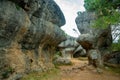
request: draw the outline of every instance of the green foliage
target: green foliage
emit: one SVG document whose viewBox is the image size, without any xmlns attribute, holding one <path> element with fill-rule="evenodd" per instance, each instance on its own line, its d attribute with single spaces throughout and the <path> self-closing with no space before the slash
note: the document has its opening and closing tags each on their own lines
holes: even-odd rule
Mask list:
<svg viewBox="0 0 120 80">
<path fill-rule="evenodd" d="M 15 71 L 14 70 L 12 67 L 7 67 L 9 68 L 6 68 L 2 74 L 3 79 L 4 78 L 8 78 L 10 75 L 11 74 Z"/>
<path fill-rule="evenodd" d="M 57 51 L 54 55 L 54 57 L 55 59 L 62 56 L 61 52 L 59 51 Z"/>
<path fill-rule="evenodd" d="M 16 9 L 19 10 L 20 10 L 20 8 L 16 3 Z"/>
<path fill-rule="evenodd" d="M 111 25 L 115 24 L 120 23 L 120 12 L 116 11 L 117 7 L 120 7 L 120 0 L 84 0 L 85 4 L 84 5 L 87 11 L 92 11 L 96 12 L 97 16 L 97 20 L 93 21 L 95 22 L 90 26 L 97 28 L 106 28 L 110 26 Z M 116 43 L 113 43 L 111 47 L 112 50 L 120 50 L 120 42 Z"/>
<path fill-rule="evenodd" d="M 112 67 L 108 66 L 104 67 L 106 68 L 106 70 L 111 72 L 114 73 L 120 74 L 120 68 L 119 67 L 117 68 Z"/>
<path fill-rule="evenodd" d="M 97 15 L 103 15 L 104 16 L 109 14 L 109 12 L 110 14 L 112 10 L 117 8 L 120 4 L 120 0 L 84 0 L 85 3 L 84 6 L 85 7 L 87 11 L 95 11 L 99 14 Z"/>
<path fill-rule="evenodd" d="M 120 38 L 119 41 L 116 43 L 114 43 L 112 44 L 110 49 L 113 51 L 120 51 Z"/>
<path fill-rule="evenodd" d="M 94 11 L 101 6 L 99 4 L 100 0 L 84 0 L 85 3 L 84 6 L 85 7 L 87 11 Z"/>
<path fill-rule="evenodd" d="M 120 13 L 115 11 L 110 15 L 106 16 L 102 16 L 100 17 L 95 21 L 93 25 L 90 25 L 93 27 L 98 28 L 96 27 L 102 28 L 106 28 L 110 25 L 113 24 L 111 25 L 116 24 L 119 22 L 120 22 Z"/>
<path fill-rule="evenodd" d="M 120 13 L 116 11 L 117 6 L 119 6 L 120 4 L 120 0 L 113 0 L 115 1 L 111 0 L 85 0 L 84 2 L 86 3 L 84 5 L 87 11 L 92 11 L 96 12 L 98 18 L 97 19 L 94 24 L 93 26 L 92 24 L 93 27 L 106 28 L 110 25 L 112 24 L 116 24 L 116 23 L 120 22 Z"/>
</svg>

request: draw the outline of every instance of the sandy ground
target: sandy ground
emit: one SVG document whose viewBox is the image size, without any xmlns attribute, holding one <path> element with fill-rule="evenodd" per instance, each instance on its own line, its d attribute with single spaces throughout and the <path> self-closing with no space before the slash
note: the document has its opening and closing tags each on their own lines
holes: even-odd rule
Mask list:
<svg viewBox="0 0 120 80">
<path fill-rule="evenodd" d="M 77 59 L 72 59 L 73 65 L 71 66 L 60 66 L 61 72 L 60 71 L 61 80 L 120 80 L 120 75 L 116 73 L 113 73 L 108 71 L 102 70 L 98 70 L 96 69 L 92 66 L 88 66 L 87 63 L 89 62 L 85 61 L 81 61 Z"/>
</svg>

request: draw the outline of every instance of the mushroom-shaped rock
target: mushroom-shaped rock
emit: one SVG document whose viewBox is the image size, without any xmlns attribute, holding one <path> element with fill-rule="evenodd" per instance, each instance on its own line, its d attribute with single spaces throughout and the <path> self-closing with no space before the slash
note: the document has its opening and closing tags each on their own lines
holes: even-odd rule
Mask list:
<svg viewBox="0 0 120 80">
<path fill-rule="evenodd" d="M 83 48 L 80 44 L 74 51 L 73 57 L 78 57 L 83 56 L 87 56 L 86 50 L 84 49 Z"/>
<path fill-rule="evenodd" d="M 74 47 L 76 47 L 80 45 L 77 43 L 75 38 L 71 37 L 68 37 L 67 35 L 67 39 L 59 44 L 58 47 L 61 48 Z"/>
<path fill-rule="evenodd" d="M 0 80 L 18 80 L 24 73 L 28 73 L 32 71 L 45 71 L 54 67 L 53 62 L 52 64 L 53 55 L 55 51 L 58 44 L 63 41 L 67 39 L 66 38 L 64 31 L 61 30 L 60 27 L 61 26 L 65 24 L 65 21 L 64 16 L 62 12 L 56 3 L 52 0 L 0 0 Z"/>
<path fill-rule="evenodd" d="M 79 31 L 80 31 L 81 34 L 88 34 L 85 36 L 88 36 L 88 38 L 84 38 L 87 39 L 94 41 L 93 45 L 94 44 L 95 44 L 94 47 L 95 48 L 96 47 L 100 49 L 102 48 L 106 48 L 109 47 L 112 42 L 111 31 L 111 27 L 110 29 L 109 25 L 107 29 L 95 28 L 93 28 L 92 25 L 94 25 L 94 22 L 97 18 L 97 16 L 95 12 L 90 12 L 87 11 L 83 12 L 78 12 L 78 16 L 77 16 L 76 20 L 75 20 Z M 92 45 L 91 44 L 90 42 L 92 41 L 85 41 L 87 42 L 84 41 L 81 45 L 86 43 L 86 46 Z M 82 38 L 83 40 L 82 36 L 83 35 L 81 35 L 77 41 L 79 42 L 80 41 L 78 40 Z M 91 39 L 89 39 L 93 36 L 95 38 Z M 84 48 L 86 47 L 84 46 L 83 46 Z M 89 34 L 89 36 L 87 35 Z M 88 43 L 89 45 L 87 45 Z"/>
<path fill-rule="evenodd" d="M 83 49 L 81 45 L 79 45 L 79 44 L 76 40 L 76 39 L 72 37 L 68 37 L 67 35 L 67 40 L 64 41 L 59 44 L 58 47 L 60 50 L 64 58 L 65 57 L 69 57 L 70 58 L 74 56 L 75 54 L 75 57 L 79 57 L 85 55 L 86 55 L 86 51 Z"/>
<path fill-rule="evenodd" d="M 93 48 L 94 47 L 95 37 L 93 35 L 87 34 L 81 34 L 77 40 L 77 41 L 84 49 L 88 50 Z"/>
<path fill-rule="evenodd" d="M 80 45 L 76 42 L 76 39 L 70 36 L 67 36 L 67 39 L 59 44 L 58 47 L 61 52 L 64 58 L 65 56 L 67 59 L 67 57 L 71 58 L 71 56 L 73 53 L 76 47 Z"/>
</svg>

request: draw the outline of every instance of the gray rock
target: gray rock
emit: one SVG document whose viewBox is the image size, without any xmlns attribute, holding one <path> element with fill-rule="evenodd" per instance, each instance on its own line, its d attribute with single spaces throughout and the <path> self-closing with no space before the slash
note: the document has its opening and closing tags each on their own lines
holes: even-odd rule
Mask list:
<svg viewBox="0 0 120 80">
<path fill-rule="evenodd" d="M 52 0 L 43 0 L 43 2 L 41 3 L 45 3 L 47 4 L 40 4 L 42 5 L 41 8 L 38 9 L 33 15 L 37 17 L 39 17 L 46 18 L 46 19 L 54 24 L 58 25 L 59 27 L 64 25 L 65 23 L 65 19 L 63 13 L 62 14 L 61 10 L 56 3 Z M 42 10 L 42 14 L 41 12 Z M 55 14 L 55 12 L 56 12 L 56 13 Z"/>
<path fill-rule="evenodd" d="M 86 50 L 80 45 L 74 50 L 73 58 L 74 57 L 82 57 L 87 56 Z"/>
<path fill-rule="evenodd" d="M 22 47 L 28 49 L 34 49 L 39 47 L 39 44 L 49 45 L 56 46 L 61 42 L 66 39 L 66 38 L 63 31 L 56 25 L 52 23 L 47 21 L 40 18 L 32 17 L 31 19 L 32 23 L 29 30 L 28 31 L 21 42 Z"/>
<path fill-rule="evenodd" d="M 85 55 L 86 55 L 86 51 L 82 48 L 82 46 L 78 44 L 75 38 L 68 36 L 67 35 L 67 40 L 64 41 L 59 44 L 58 47 L 60 50 L 63 56 L 63 57 L 70 58 L 74 56 L 74 54 L 78 56 L 76 57 L 79 57 Z"/>
<path fill-rule="evenodd" d="M 81 35 L 78 39 L 77 41 L 81 44 L 83 48 L 88 49 L 86 50 L 93 48 L 98 48 L 102 50 L 108 47 L 109 47 L 112 42 L 111 29 L 108 25 L 108 28 L 107 29 L 93 28 L 92 25 L 93 25 L 95 20 L 97 19 L 97 14 L 96 16 L 95 12 L 78 12 L 78 16 L 75 21 L 76 21 L 77 26 L 79 31 L 80 31 L 81 34 L 85 34 L 83 35 Z M 83 40 L 83 41 L 85 43 L 79 42 Z M 85 41 L 86 39 L 86 43 Z M 88 44 L 90 45 L 87 45 Z"/>
<path fill-rule="evenodd" d="M 78 43 L 82 45 L 81 46 L 85 49 L 88 50 L 93 48 L 95 44 L 95 37 L 93 35 L 89 34 L 81 34 L 77 40 Z"/>
<path fill-rule="evenodd" d="M 103 66 L 101 55 L 99 50 L 95 49 L 92 49 L 88 51 L 88 56 L 89 64 L 91 64 L 95 66 L 96 67 L 98 67 L 99 65 L 99 67 L 102 66 Z"/>
<path fill-rule="evenodd" d="M 30 18 L 33 16 L 37 17 L 38 18 L 43 18 L 50 22 L 52 22 L 54 24 L 58 25 L 60 27 L 64 25 L 65 23 L 65 19 L 63 14 L 61 10 L 57 4 L 52 0 L 9 0 L 15 2 L 18 6 L 22 7 L 28 14 Z"/>
<path fill-rule="evenodd" d="M 66 40 L 66 38 L 65 34 L 60 28 L 61 26 L 65 24 L 65 20 L 64 16 L 62 12 L 56 3 L 52 0 L 0 0 L 0 46 L 0 80 L 12 80 L 21 78 L 21 75 L 18 74 L 28 73 L 32 71 L 45 71 L 54 67 L 53 62 L 52 64 L 53 55 L 55 52 L 56 48 L 62 41 Z M 14 75 L 16 73 L 19 75 Z M 69 61 L 65 62 L 68 63 L 68 62 Z"/>
<path fill-rule="evenodd" d="M 81 34 L 91 33 L 92 31 L 92 29 L 90 25 L 92 24 L 92 20 L 93 21 L 97 18 L 95 12 L 79 12 L 79 13 L 75 21 L 77 25 L 78 29 L 79 30 Z"/>
<path fill-rule="evenodd" d="M 116 64 L 120 64 L 120 51 L 113 51 L 112 53 L 108 54 L 107 53 L 104 57 L 104 61 L 108 63 L 114 64 L 118 65 Z"/>
<path fill-rule="evenodd" d="M 71 64 L 71 60 L 67 58 L 59 58 L 61 57 L 57 58 L 54 62 L 54 64 L 61 65 L 67 65 Z"/>
<path fill-rule="evenodd" d="M 75 38 L 69 36 L 69 38 L 67 35 L 67 39 L 59 44 L 58 47 L 62 48 L 75 47 L 79 46 L 79 44 L 77 43 Z"/>
<path fill-rule="evenodd" d="M 27 15 L 24 10 L 21 9 L 23 8 L 19 8 L 19 10 L 17 9 L 15 4 L 9 1 L 0 1 L 0 6 L 1 4 L 0 11 L 0 47 L 4 47 L 10 45 L 10 44 L 21 29 L 24 29 L 26 32 L 29 27 L 30 23 L 30 22 Z"/>
</svg>

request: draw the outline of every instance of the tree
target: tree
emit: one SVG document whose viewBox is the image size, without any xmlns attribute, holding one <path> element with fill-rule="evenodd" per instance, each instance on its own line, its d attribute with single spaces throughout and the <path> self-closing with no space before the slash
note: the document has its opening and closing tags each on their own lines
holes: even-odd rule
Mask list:
<svg viewBox="0 0 120 80">
<path fill-rule="evenodd" d="M 110 25 L 114 25 L 120 23 L 120 0 L 84 0 L 85 4 L 84 4 L 86 11 L 92 11 L 96 12 L 97 16 L 97 21 L 96 19 L 93 25 L 92 24 L 93 27 L 102 28 L 106 28 L 110 26 Z M 115 37 L 116 39 L 120 34 L 116 34 Z M 119 41 L 117 44 L 120 44 Z M 115 28 L 114 28 L 115 30 L 117 29 Z M 119 46 L 120 46 L 120 45 L 117 45 Z"/>
</svg>

